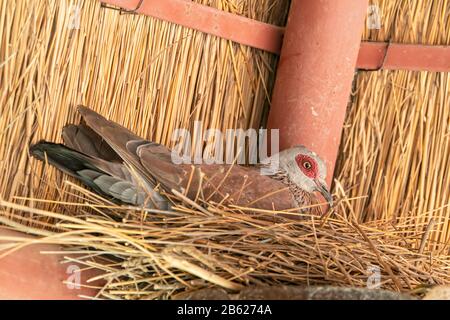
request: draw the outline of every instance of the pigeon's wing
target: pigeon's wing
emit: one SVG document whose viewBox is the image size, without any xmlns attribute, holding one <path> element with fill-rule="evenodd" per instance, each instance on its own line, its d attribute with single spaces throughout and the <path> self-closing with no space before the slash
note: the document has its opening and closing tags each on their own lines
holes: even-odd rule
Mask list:
<svg viewBox="0 0 450 320">
<path fill-rule="evenodd" d="M 181 182 L 186 174 L 185 166 L 178 166 L 173 163 L 171 159 L 171 151 L 163 145 L 143 139 L 122 126 L 106 119 L 97 113 L 83 106 L 79 106 L 78 110 L 82 116 L 86 124 L 98 135 L 107 142 L 112 149 L 127 163 L 132 166 L 148 179 L 154 183 L 160 183 L 165 189 L 169 190 L 173 188 L 179 189 Z"/>
<path fill-rule="evenodd" d="M 43 161 L 47 161 L 62 171 L 80 180 L 98 193 L 114 200 L 134 205 L 144 205 L 151 208 L 168 209 L 168 201 L 154 190 L 139 184 L 135 181 L 125 165 L 121 163 L 115 162 L 110 162 L 100 159 L 94 158 L 62 145 L 42 141 L 30 147 L 30 153 L 37 158 Z"/>
<path fill-rule="evenodd" d="M 103 138 L 90 128 L 83 123 L 79 125 L 70 124 L 65 126 L 62 131 L 62 137 L 66 146 L 70 148 L 78 151 L 91 157 L 113 162 L 123 162 L 119 156 L 109 145 Z"/>
<path fill-rule="evenodd" d="M 181 190 L 182 184 L 189 172 L 186 165 L 176 165 L 172 160 L 170 151 L 163 146 L 151 143 L 140 146 L 137 150 L 137 153 L 144 168 L 167 190 L 175 189 L 179 191 Z"/>
<path fill-rule="evenodd" d="M 110 147 L 119 155 L 122 160 L 129 164 L 132 164 L 137 170 L 143 170 L 139 159 L 133 150 L 138 144 L 148 143 L 148 141 L 144 140 L 124 127 L 118 124 L 108 120 L 99 114 L 88 108 L 83 106 L 78 106 L 78 110 L 86 124 L 90 128 L 98 135 L 107 142 Z M 131 150 L 127 147 L 132 146 Z"/>
</svg>

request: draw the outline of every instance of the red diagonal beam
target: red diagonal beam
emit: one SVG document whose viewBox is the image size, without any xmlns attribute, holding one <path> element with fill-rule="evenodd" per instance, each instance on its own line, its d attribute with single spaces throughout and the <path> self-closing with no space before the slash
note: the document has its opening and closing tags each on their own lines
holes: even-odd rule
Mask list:
<svg viewBox="0 0 450 320">
<path fill-rule="evenodd" d="M 101 2 L 119 7 L 128 10 L 132 10 L 138 7 L 136 13 L 147 15 L 159 19 L 167 21 L 187 27 L 252 47 L 275 53 L 280 52 L 284 28 L 265 23 L 196 3 L 189 0 L 143 0 L 141 3 L 140 0 L 100 0 Z"/>
</svg>

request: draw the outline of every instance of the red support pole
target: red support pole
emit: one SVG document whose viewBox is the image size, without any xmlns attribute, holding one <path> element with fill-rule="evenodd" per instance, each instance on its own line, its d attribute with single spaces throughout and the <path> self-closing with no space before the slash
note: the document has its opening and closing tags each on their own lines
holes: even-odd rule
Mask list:
<svg viewBox="0 0 450 320">
<path fill-rule="evenodd" d="M 268 129 L 280 129 L 280 150 L 301 143 L 318 154 L 326 161 L 328 169 L 328 182 L 332 182 L 332 175 L 337 155 L 347 106 L 349 101 L 364 21 L 368 5 L 368 0 L 296 0 L 292 2 L 279 63 L 268 124 Z"/>
<path fill-rule="evenodd" d="M 83 286 L 89 278 L 99 275 L 101 272 L 94 270 L 83 270 L 83 266 L 79 266 L 75 264 L 61 264 L 61 255 L 53 254 L 42 254 L 43 251 L 61 251 L 61 248 L 55 245 L 43 244 L 32 244 L 10 254 L 0 258 L 0 300 L 22 299 L 27 300 L 35 299 L 44 300 L 54 299 L 59 300 L 67 300 L 80 299 L 80 296 L 95 296 L 99 290 Z M 26 237 L 26 235 L 5 229 L 0 228 L 0 237 Z M 97 286 L 101 284 L 97 281 L 96 283 L 89 283 L 89 286 Z M 7 241 L 0 241 L 0 245 L 9 242 Z M 78 278 L 80 281 L 80 286 L 76 286 Z M 64 281 L 69 282 L 74 285 L 66 285 Z M 0 251 L 1 255 L 5 251 Z"/>
</svg>

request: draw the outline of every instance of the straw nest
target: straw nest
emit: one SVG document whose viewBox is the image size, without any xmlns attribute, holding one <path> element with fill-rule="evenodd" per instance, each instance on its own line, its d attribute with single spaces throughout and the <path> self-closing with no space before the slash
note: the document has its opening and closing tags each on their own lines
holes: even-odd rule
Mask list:
<svg viewBox="0 0 450 320">
<path fill-rule="evenodd" d="M 225 207 L 219 203 L 192 202 L 181 194 L 169 195 L 176 206 L 170 211 L 145 210 L 138 208 L 116 206 L 69 182 L 70 187 L 85 193 L 84 203 L 59 203 L 67 208 L 59 213 L 36 209 L 4 201 L 0 202 L 0 207 L 12 209 L 18 219 L 24 211 L 33 214 L 35 218 L 50 219 L 54 221 L 52 230 L 45 230 L 45 224 L 37 228 L 25 226 L 1 217 L 1 222 L 15 229 L 40 236 L 37 240 L 9 238 L 9 244 L 3 246 L 2 256 L 29 244 L 39 242 L 64 245 L 66 249 L 60 252 L 47 252 L 53 254 L 62 254 L 68 263 L 78 262 L 87 269 L 94 269 L 102 273 L 89 281 L 100 280 L 104 281 L 96 298 L 155 299 L 165 299 L 182 292 L 186 293 L 207 287 L 219 287 L 233 291 L 249 286 L 285 284 L 298 285 L 331 284 L 341 286 L 364 287 L 376 284 L 374 277 L 378 271 L 381 288 L 412 293 L 421 293 L 428 285 L 445 284 L 450 282 L 450 261 L 446 255 L 435 255 L 412 248 L 416 241 L 426 242 L 426 235 L 407 232 L 408 221 L 384 224 L 359 224 L 353 215 L 347 216 L 340 212 L 348 212 L 351 200 L 342 198 L 333 212 L 323 217 L 303 215 L 300 220 L 289 219 L 288 215 L 299 215 L 292 212 L 265 211 L 239 207 Z"/>
</svg>

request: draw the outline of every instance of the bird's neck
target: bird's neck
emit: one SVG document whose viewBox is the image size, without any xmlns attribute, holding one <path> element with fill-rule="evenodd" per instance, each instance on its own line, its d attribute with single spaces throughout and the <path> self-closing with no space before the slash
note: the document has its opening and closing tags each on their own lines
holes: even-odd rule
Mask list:
<svg viewBox="0 0 450 320">
<path fill-rule="evenodd" d="M 284 170 L 280 170 L 272 177 L 277 180 L 288 186 L 291 193 L 296 201 L 299 208 L 309 206 L 317 203 L 316 196 L 306 191 L 293 182 L 289 177 L 288 173 Z M 311 210 L 314 211 L 316 210 Z"/>
</svg>

